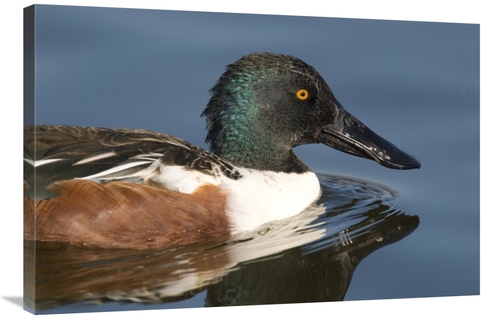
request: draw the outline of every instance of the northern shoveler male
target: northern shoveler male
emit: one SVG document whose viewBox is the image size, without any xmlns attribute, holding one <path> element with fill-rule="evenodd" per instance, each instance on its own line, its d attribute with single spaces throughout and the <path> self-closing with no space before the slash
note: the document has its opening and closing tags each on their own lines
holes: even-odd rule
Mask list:
<svg viewBox="0 0 500 319">
<path fill-rule="evenodd" d="M 127 248 L 144 249 L 186 244 L 220 238 L 253 229 L 267 222 L 286 218 L 298 214 L 315 201 L 321 193 L 318 177 L 293 152 L 293 147 L 304 144 L 321 143 L 344 152 L 374 160 L 387 167 L 397 169 L 420 168 L 419 161 L 376 134 L 345 110 L 335 97 L 326 82 L 314 68 L 295 57 L 269 53 L 256 53 L 245 56 L 228 66 L 211 91 L 211 98 L 202 115 L 206 117 L 209 152 L 180 139 L 165 134 L 142 130 L 60 126 L 25 126 L 24 155 L 25 168 L 24 233 L 26 239 L 65 242 L 110 248 Z"/>
</svg>

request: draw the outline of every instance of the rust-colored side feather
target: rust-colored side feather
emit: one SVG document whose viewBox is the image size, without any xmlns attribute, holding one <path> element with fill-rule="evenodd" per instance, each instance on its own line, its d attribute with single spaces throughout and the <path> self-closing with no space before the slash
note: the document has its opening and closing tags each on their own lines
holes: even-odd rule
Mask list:
<svg viewBox="0 0 500 319">
<path fill-rule="evenodd" d="M 191 195 L 144 185 L 122 182 L 112 182 L 104 185 L 88 180 L 66 180 L 53 183 L 48 188 L 60 195 L 53 198 L 36 201 L 24 197 L 24 238 L 46 241 L 69 242 L 75 244 L 87 244 L 107 248 L 123 248 L 144 249 L 161 248 L 173 245 L 181 245 L 227 237 L 229 233 L 227 218 L 224 211 L 226 197 L 215 185 L 204 185 Z"/>
</svg>

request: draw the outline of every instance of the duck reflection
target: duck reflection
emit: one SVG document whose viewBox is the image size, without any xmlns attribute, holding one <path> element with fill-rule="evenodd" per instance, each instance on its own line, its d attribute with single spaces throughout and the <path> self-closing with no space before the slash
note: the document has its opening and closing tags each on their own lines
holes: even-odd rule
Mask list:
<svg viewBox="0 0 500 319">
<path fill-rule="evenodd" d="M 371 211 L 366 214 L 367 219 L 374 218 L 374 222 L 366 229 L 366 233 L 356 238 L 350 237 L 350 231 L 359 229 L 363 223 L 339 233 L 334 240 L 338 243 L 327 248 L 304 255 L 303 248 L 299 247 L 289 250 L 279 258 L 271 259 L 261 262 L 254 262 L 246 264 L 237 271 L 229 274 L 218 283 L 209 287 L 206 300 L 206 306 L 274 304 L 305 302 L 332 301 L 339 301 L 343 300 L 356 267 L 366 256 L 383 246 L 388 245 L 400 240 L 412 232 L 419 224 L 418 216 L 410 216 L 403 214 L 394 214 L 388 217 L 380 223 L 381 216 L 375 212 Z"/>
<path fill-rule="evenodd" d="M 162 303 L 168 309 L 171 302 L 188 299 L 206 289 L 205 306 L 249 305 L 343 300 L 356 267 L 367 256 L 379 248 L 397 242 L 412 233 L 419 225 L 419 216 L 411 216 L 400 210 L 401 196 L 387 187 L 366 182 L 336 176 L 321 176 L 323 194 L 316 205 L 290 219 L 268 224 L 253 232 L 242 234 L 227 241 L 206 243 L 155 251 L 114 250 L 94 249 L 64 244 L 25 241 L 25 307 L 35 312 L 49 313 L 59 307 L 79 303 L 78 311 L 99 310 L 95 305 L 113 301 L 136 303 L 143 310 L 145 305 Z"/>
</svg>

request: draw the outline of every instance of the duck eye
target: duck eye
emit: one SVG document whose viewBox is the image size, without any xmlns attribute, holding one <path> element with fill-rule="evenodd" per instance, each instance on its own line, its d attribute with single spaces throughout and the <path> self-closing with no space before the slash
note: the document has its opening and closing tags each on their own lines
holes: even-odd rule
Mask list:
<svg viewBox="0 0 500 319">
<path fill-rule="evenodd" d="M 309 96 L 309 92 L 305 89 L 299 89 L 296 93 L 297 98 L 300 100 L 306 100 Z"/>
</svg>

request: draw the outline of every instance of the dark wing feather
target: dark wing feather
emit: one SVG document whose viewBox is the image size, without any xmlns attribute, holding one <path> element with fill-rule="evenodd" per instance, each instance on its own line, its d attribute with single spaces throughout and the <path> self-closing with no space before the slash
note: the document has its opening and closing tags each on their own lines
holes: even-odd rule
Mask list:
<svg viewBox="0 0 500 319">
<path fill-rule="evenodd" d="M 43 126 L 26 126 L 24 130 L 25 188 L 29 197 L 34 198 L 36 189 L 36 198 L 51 196 L 50 192 L 44 188 L 52 182 L 90 176 L 118 167 L 120 169 L 105 175 L 110 180 L 123 178 L 145 169 L 159 159 L 163 165 L 177 165 L 209 174 L 221 173 L 235 180 L 241 177 L 232 164 L 200 148 L 182 140 L 169 135 L 145 130 L 123 129 L 112 129 L 89 127 L 41 125 Z"/>
</svg>

